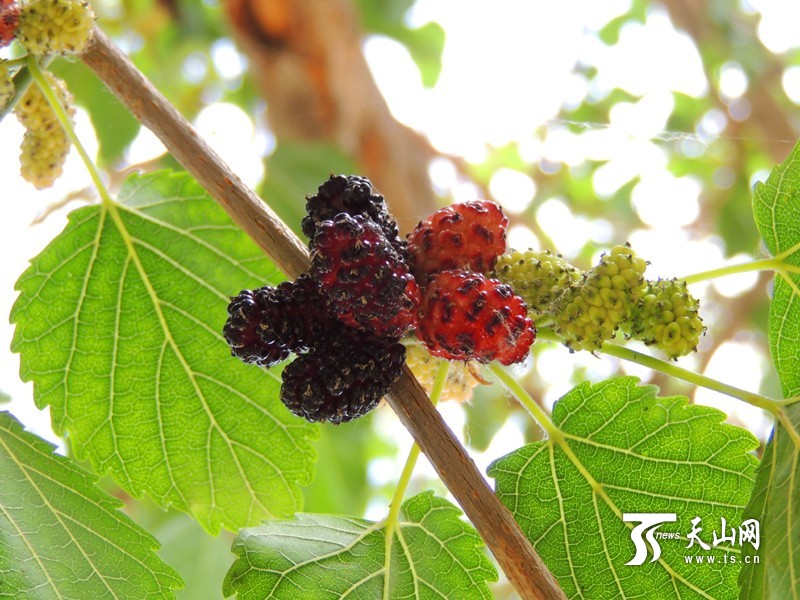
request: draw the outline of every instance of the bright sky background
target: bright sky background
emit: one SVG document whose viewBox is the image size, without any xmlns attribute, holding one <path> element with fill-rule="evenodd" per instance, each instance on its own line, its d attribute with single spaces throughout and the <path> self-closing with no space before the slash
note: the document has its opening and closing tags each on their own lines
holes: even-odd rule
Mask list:
<svg viewBox="0 0 800 600">
<path fill-rule="evenodd" d="M 673 90 L 697 97 L 709 93 L 697 50 L 688 37 L 674 30 L 664 10 L 654 9 L 644 24 L 628 24 L 615 47 L 605 46 L 595 35 L 605 22 L 628 9 L 628 0 L 544 2 L 501 0 L 496 2 L 419 0 L 409 16 L 411 25 L 437 20 L 447 31 L 442 74 L 435 88 L 426 90 L 408 53 L 400 44 L 385 38 L 369 38 L 364 45 L 369 64 L 396 117 L 427 135 L 439 150 L 481 161 L 490 146 L 518 140 L 526 160 L 548 159 L 576 167 L 587 160 L 608 161 L 593 177 L 600 198 L 606 197 L 637 175 L 640 179 L 633 192 L 633 203 L 648 229 L 635 233 L 629 240 L 651 263 L 650 276 L 677 276 L 721 265 L 726 253 L 719 239 L 690 240 L 687 229 L 699 214 L 700 183 L 691 177 L 676 177 L 666 170 L 667 158 L 660 141 L 673 104 Z M 50 205 L 90 182 L 74 151 L 70 157 L 65 176 L 50 190 L 38 193 L 18 176 L 18 147 L 23 131 L 12 117 L 0 124 L 0 176 L 4 214 L 0 222 L 0 313 L 7 315 L 16 296 L 12 286 L 27 264 L 64 226 L 66 210 L 59 210 L 34 227 L 30 223 Z M 237 165 L 245 181 L 253 185 L 263 176 L 262 155 L 271 148 L 269 133 L 254 130 L 253 118 L 231 104 L 216 103 L 202 111 L 195 124 L 224 158 Z M 611 223 L 589 221 L 571 214 L 568 199 L 556 195 L 543 201 L 536 218 L 567 257 L 575 254 L 588 237 L 608 246 L 618 243 Z M 31 385 L 18 380 L 19 359 L 8 350 L 14 328 L 0 320 L 0 390 L 12 395 L 11 411 L 36 433 L 54 440 L 47 416 L 33 408 Z M 737 339 L 719 346 L 706 372 L 744 389 L 757 390 L 768 363 L 749 339 Z M 791 0 L 751 0 L 744 9 L 763 13 L 758 31 L 763 44 L 776 53 L 800 47 L 800 4 Z M 584 366 L 590 378 L 601 378 L 610 374 L 617 363 L 581 353 L 568 359 L 565 348 L 555 347 L 543 351 L 535 367 L 551 388 L 544 401 L 550 405 L 571 386 L 572 364 Z M 576 105 L 586 97 L 601 97 L 617 86 L 640 99 L 615 106 L 607 127 L 589 123 L 579 135 L 554 122 L 562 105 Z M 524 211 L 538 191 L 528 175 L 507 169 L 496 172 L 489 191 L 512 212 Z M 721 408 L 750 427 L 764 440 L 770 425 L 759 410 L 703 390 L 695 400 Z M 475 199 L 477 190 L 462 181 L 451 164 L 440 159 L 430 167 L 436 190 L 457 200 Z M 522 424 L 510 420 L 486 452 L 475 457 L 480 467 L 522 443 Z M 213 50 L 214 66 L 232 79 L 241 73 L 242 60 L 229 43 L 221 42 Z M 754 284 L 754 275 L 743 275 L 692 288 L 702 301 L 710 284 L 726 296 L 736 296 Z M 725 133 L 726 115 L 710 113 L 688 141 L 699 145 Z M 749 82 L 739 66 L 731 63 L 722 70 L 722 91 L 734 99 L 745 92 Z M 152 135 L 145 131 L 130 149 L 129 160 L 136 162 L 164 152 Z M 800 67 L 787 69 L 782 80 L 788 96 L 800 104 Z M 411 444 L 407 434 L 387 410 L 378 417 L 405 449 Z M 538 247 L 538 240 L 523 227 L 510 233 L 510 244 L 517 248 Z M 93 155 L 97 145 L 85 114 L 78 111 L 78 133 Z M 397 477 L 406 455 L 401 451 L 396 464 L 372 469 L 376 481 Z M 594 85 L 573 71 L 577 60 L 596 64 L 599 75 Z M 463 413 L 458 406 L 443 406 L 443 411 L 456 432 L 462 431 Z M 625 371 L 647 380 L 648 371 L 624 364 Z M 680 364 L 691 369 L 695 362 L 688 356 Z M 541 126 L 548 125 L 548 135 L 541 141 Z M 742 263 L 752 257 L 741 255 L 731 260 Z"/>
</svg>

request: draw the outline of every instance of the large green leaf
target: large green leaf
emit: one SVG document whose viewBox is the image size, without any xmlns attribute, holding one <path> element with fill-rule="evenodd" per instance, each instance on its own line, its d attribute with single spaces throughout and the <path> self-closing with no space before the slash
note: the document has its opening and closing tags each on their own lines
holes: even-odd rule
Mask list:
<svg viewBox="0 0 800 600">
<path fill-rule="evenodd" d="M 182 585 L 180 577 L 157 557 L 158 541 L 117 510 L 123 503 L 97 488 L 95 477 L 77 467 L 68 459 L 53 453 L 53 446 L 28 432 L 8 413 L 0 411 L 0 560 L 0 598 L 173 598 L 173 589 Z"/>
<path fill-rule="evenodd" d="M 366 599 L 384 598 L 385 556 L 385 538 L 383 524 L 350 517 L 300 513 L 294 520 L 266 522 L 261 526 L 241 531 L 232 548 L 239 557 L 229 571 L 224 586 L 225 595 L 237 594 L 242 599 L 332 600 L 347 597 Z M 470 525 L 460 519 L 460 511 L 447 501 L 427 492 L 411 498 L 403 503 L 392 547 L 388 598 L 451 598 L 463 600 L 492 598 L 485 581 L 496 581 L 496 572 L 484 553 L 480 537 Z"/>
<path fill-rule="evenodd" d="M 17 325 L 12 348 L 21 354 L 21 377 L 35 382 L 35 399 L 38 407 L 50 406 L 54 429 L 60 434 L 68 433 L 78 459 L 88 458 L 99 474 L 110 470 L 121 486 L 136 497 L 147 491 L 161 506 L 172 505 L 193 515 L 208 531 L 217 532 L 221 524 L 234 530 L 268 517 L 292 515 L 301 505 L 300 485 L 310 482 L 315 455 L 309 441 L 316 428 L 290 414 L 279 401 L 279 374 L 243 364 L 232 358 L 221 334 L 229 295 L 281 278 L 274 267 L 189 175 L 162 173 L 127 179 L 118 202 L 74 210 L 65 229 L 32 263 L 16 284 L 21 293 L 10 316 Z"/>
<path fill-rule="evenodd" d="M 800 404 L 796 403 L 779 411 L 771 440 L 768 444 L 758 472 L 754 494 L 746 514 L 761 521 L 763 543 L 759 551 L 759 563 L 752 562 L 741 571 L 742 598 L 800 598 Z M 756 188 L 752 202 L 758 230 L 771 254 L 780 258 L 788 268 L 777 269 L 769 320 L 769 338 L 773 360 L 786 398 L 793 398 L 800 394 L 800 274 L 787 270 L 800 268 L 800 143 L 794 149 L 784 163 L 774 169 L 767 180 Z"/>
<path fill-rule="evenodd" d="M 714 532 L 720 533 L 722 518 L 737 529 L 742 522 L 742 511 L 752 489 L 756 460 L 751 453 L 758 441 L 746 430 L 722 424 L 725 414 L 712 408 L 688 405 L 683 397 L 657 398 L 654 386 L 636 386 L 636 378 L 615 378 L 595 385 L 585 383 L 577 386 L 555 404 L 553 416 L 557 437 L 520 448 L 490 465 L 489 474 L 496 479 L 497 494 L 508 507 L 569 597 L 594 598 L 735 598 L 740 559 L 740 545 L 712 545 Z M 623 513 L 675 513 L 677 522 L 663 524 L 658 531 L 680 535 L 680 539 L 661 540 L 662 557 L 639 564 L 626 565 L 636 554 L 631 532 L 636 522 L 623 522 Z M 687 543 L 694 517 L 701 517 L 701 539 L 711 546 L 708 551 Z M 706 557 L 714 557 L 715 564 L 706 564 Z"/>
</svg>

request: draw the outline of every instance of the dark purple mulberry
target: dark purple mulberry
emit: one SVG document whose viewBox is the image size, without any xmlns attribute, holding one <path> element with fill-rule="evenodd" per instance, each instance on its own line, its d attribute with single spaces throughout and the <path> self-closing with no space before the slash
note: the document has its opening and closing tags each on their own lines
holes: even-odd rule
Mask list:
<svg viewBox="0 0 800 600">
<path fill-rule="evenodd" d="M 392 339 L 380 339 L 372 336 L 355 334 L 338 338 L 325 347 L 316 348 L 312 353 L 300 356 L 283 370 L 280 398 L 291 412 L 310 421 L 328 421 L 336 424 L 349 421 L 364 415 L 374 409 L 400 375 L 405 361 L 405 346 Z"/>
<path fill-rule="evenodd" d="M 371 182 L 366 178 L 357 176 L 331 175 L 329 179 L 320 186 L 317 194 L 306 198 L 306 207 L 307 215 L 302 222 L 302 230 L 309 239 L 309 245 L 313 251 L 314 240 L 320 223 L 332 219 L 341 212 L 353 216 L 360 215 L 372 221 L 380 227 L 386 238 L 401 257 L 407 258 L 407 243 L 399 235 L 397 224 L 393 216 L 389 213 L 383 196 L 375 192 Z"/>
</svg>

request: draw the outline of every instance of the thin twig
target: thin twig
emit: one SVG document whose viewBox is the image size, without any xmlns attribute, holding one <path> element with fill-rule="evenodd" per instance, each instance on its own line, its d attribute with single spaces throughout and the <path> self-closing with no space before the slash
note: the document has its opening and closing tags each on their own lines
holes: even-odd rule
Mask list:
<svg viewBox="0 0 800 600">
<path fill-rule="evenodd" d="M 155 133 L 180 163 L 186 168 L 287 275 L 294 278 L 308 269 L 308 253 L 304 245 L 279 219 L 222 161 L 185 120 L 102 32 L 96 30 L 94 40 L 82 59 L 142 123 Z M 495 495 L 470 457 L 435 409 L 419 384 L 407 368 L 388 396 L 388 402 L 434 466 L 439 475 L 483 538 L 507 576 L 523 599 L 564 599 L 563 593 L 527 540 L 510 513 Z"/>
</svg>

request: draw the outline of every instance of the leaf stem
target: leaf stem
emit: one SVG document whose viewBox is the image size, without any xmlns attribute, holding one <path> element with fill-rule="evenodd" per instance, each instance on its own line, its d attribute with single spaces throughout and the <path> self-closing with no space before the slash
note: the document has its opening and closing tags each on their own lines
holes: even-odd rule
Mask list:
<svg viewBox="0 0 800 600">
<path fill-rule="evenodd" d="M 800 267 L 784 262 L 781 257 L 772 257 L 774 258 L 763 259 L 722 267 L 706 271 L 695 273 L 678 279 L 690 284 L 730 275 L 749 272 L 766 270 L 777 271 L 782 270 L 794 273 L 800 273 Z"/>
<path fill-rule="evenodd" d="M 15 58 L 2 61 L 3 65 L 7 68 L 12 69 L 16 67 L 21 67 L 25 66 L 27 62 L 28 56 L 26 53 L 25 55 Z"/>
<path fill-rule="evenodd" d="M 758 394 L 735 387 L 704 375 L 693 372 L 668 362 L 610 342 L 605 342 L 598 352 L 638 364 L 693 384 L 724 394 L 763 409 L 775 415 L 780 411 L 781 405 L 776 401 Z"/>
<path fill-rule="evenodd" d="M 729 385 L 704 375 L 693 372 L 668 362 L 611 342 L 605 342 L 598 352 L 637 364 L 701 387 L 713 390 L 763 409 L 776 416 L 781 411 L 782 407 L 797 400 L 797 398 L 786 401 L 776 400 Z M 540 340 L 555 341 L 560 340 L 554 332 L 546 330 L 540 330 L 537 335 Z"/>
<path fill-rule="evenodd" d="M 385 538 L 384 591 L 383 598 L 387 600 L 390 596 L 390 578 L 391 556 L 394 534 L 398 526 L 400 508 L 420 453 L 420 446 L 413 442 L 391 501 L 389 513 L 385 521 Z M 449 361 L 441 361 L 435 377 L 430 396 L 431 403 L 435 406 L 440 398 L 445 385 L 449 369 Z"/>
<path fill-rule="evenodd" d="M 72 121 L 51 86 L 43 71 L 34 55 L 28 55 L 27 60 L 27 67 L 33 79 L 42 92 L 70 141 L 75 147 L 84 163 L 104 205 L 109 206 L 112 201 L 108 190 L 97 167 L 88 154 L 74 130 Z"/>
</svg>

